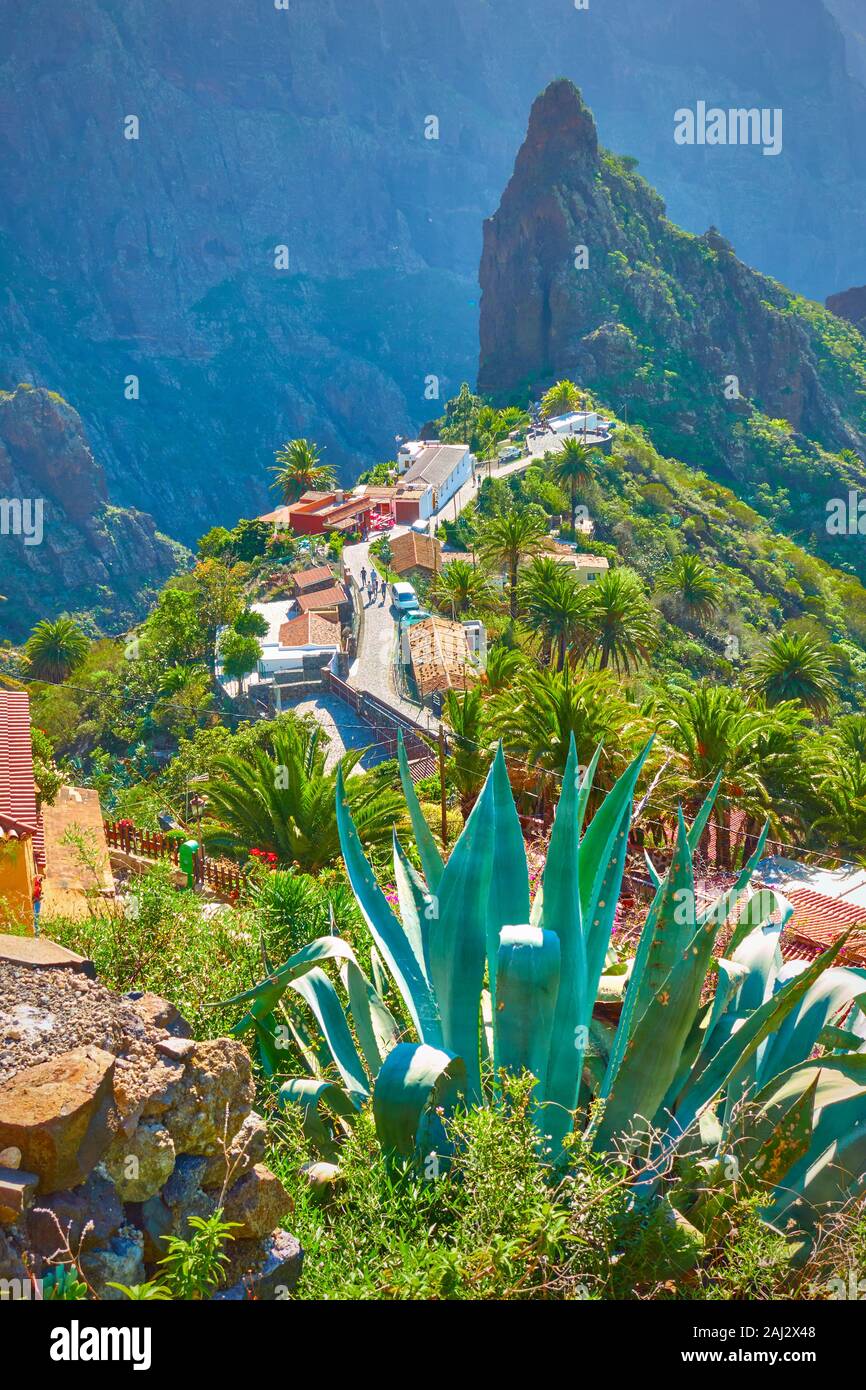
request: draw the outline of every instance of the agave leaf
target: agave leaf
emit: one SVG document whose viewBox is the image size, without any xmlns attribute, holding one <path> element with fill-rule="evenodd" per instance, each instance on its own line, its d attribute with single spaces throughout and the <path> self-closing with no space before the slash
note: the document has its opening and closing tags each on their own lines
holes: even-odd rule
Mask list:
<svg viewBox="0 0 866 1390">
<path fill-rule="evenodd" d="M 348 943 L 335 936 L 324 936 L 309 943 L 291 956 L 285 964 L 254 987 L 219 1003 L 209 1004 L 209 1008 L 228 1007 L 235 1004 L 250 1003 L 250 1009 L 232 1030 L 234 1034 L 241 1034 L 260 1020 L 267 1018 L 274 1011 L 290 983 L 314 967 L 318 962 L 328 959 L 354 959 L 354 953 Z"/>
<path fill-rule="evenodd" d="M 401 782 L 424 875 L 430 893 L 436 893 L 444 870 L 444 863 L 432 833 L 423 814 L 412 780 L 404 743 L 402 732 L 398 731 L 398 763 Z"/>
<path fill-rule="evenodd" d="M 384 1001 L 389 991 L 389 983 L 379 953 L 374 944 L 370 949 L 370 957 L 372 980 L 378 994 Z"/>
<path fill-rule="evenodd" d="M 578 837 L 582 836 L 586 812 L 594 781 L 595 776 L 603 749 L 603 745 L 599 744 L 595 751 L 587 768 L 581 780 L 577 798 L 576 811 L 576 817 Z"/>
<path fill-rule="evenodd" d="M 517 1076 L 525 1069 L 543 1081 L 546 1071 L 560 976 L 560 941 L 554 933 L 529 926 L 503 926 L 499 954 L 499 987 L 496 1009 L 496 1024 L 499 1066 Z"/>
<path fill-rule="evenodd" d="M 697 927 L 697 920 L 691 850 L 681 806 L 678 810 L 678 838 L 667 879 L 667 890 L 662 900 L 661 908 L 653 923 L 653 930 L 645 963 L 636 990 L 635 1019 L 639 1021 L 653 997 L 658 995 L 694 937 Z"/>
<path fill-rule="evenodd" d="M 691 1091 L 686 1105 L 677 1111 L 677 1119 L 684 1130 L 692 1121 L 744 1067 L 766 1037 L 777 1029 L 791 1011 L 797 1007 L 814 982 L 832 966 L 847 942 L 847 932 L 828 950 L 819 957 L 798 977 L 790 980 L 753 1013 L 708 1061 Z"/>
<path fill-rule="evenodd" d="M 764 1214 L 772 1223 L 795 1220 L 808 1229 L 814 1224 L 826 1203 L 842 1201 L 857 1185 L 866 1166 L 866 1054 L 856 1054 L 843 1057 L 826 1058 L 797 1067 L 774 1079 L 755 1099 L 769 1115 L 783 1111 L 807 1089 L 815 1088 L 812 1140 L 808 1151 L 788 1173 L 783 1184 L 777 1187 L 773 1201 Z"/>
<path fill-rule="evenodd" d="M 646 849 L 644 852 L 644 859 L 651 881 L 653 887 L 657 890 L 660 886 L 663 880 L 663 876 L 657 871 Z"/>
<path fill-rule="evenodd" d="M 602 1097 L 608 1101 L 618 1087 L 621 1074 L 626 1068 L 630 1075 L 620 1086 L 618 1099 L 606 1109 L 601 1127 L 605 1141 L 637 1115 L 651 1121 L 676 1077 L 685 1040 L 695 1020 L 712 940 L 707 933 L 696 933 L 707 941 L 697 955 L 688 954 L 689 943 L 696 937 L 694 884 L 691 857 L 684 821 L 680 811 L 678 839 L 671 866 L 651 906 L 636 953 L 633 970 L 602 1090 Z M 677 970 L 677 989 L 673 992 L 668 984 L 672 971 Z"/>
<path fill-rule="evenodd" d="M 725 921 L 741 901 L 743 895 L 751 881 L 762 857 L 769 830 L 769 820 L 764 826 L 760 834 L 753 854 L 730 889 L 726 890 L 710 907 L 701 921 Z M 738 945 L 753 928 L 755 924 L 746 914 L 746 919 L 737 926 L 728 943 L 727 950 L 731 958 Z"/>
<path fill-rule="evenodd" d="M 326 1040 L 335 1064 L 341 1075 L 351 1099 L 359 1104 L 370 1097 L 369 1083 L 336 990 L 324 972 L 317 967 L 292 983 L 291 988 L 301 995 L 312 1011 Z"/>
<path fill-rule="evenodd" d="M 372 869 L 363 851 L 347 804 L 343 775 L 339 769 L 337 781 L 337 825 L 348 876 L 360 908 L 375 943 L 387 964 L 420 1037 L 432 1045 L 439 1045 L 442 1036 L 440 1019 L 435 997 L 418 961 L 411 943 L 379 887 Z"/>
<path fill-rule="evenodd" d="M 572 1125 L 583 1074 L 583 1062 L 591 1013 L 610 944 L 611 932 L 622 881 L 635 785 L 652 744 L 651 740 L 617 781 L 596 812 L 582 840 L 580 834 L 593 773 L 598 761 L 597 755 L 578 786 L 579 773 L 575 742 L 572 736 L 562 790 L 550 842 L 543 883 L 544 895 L 540 924 L 560 937 L 561 975 L 547 1075 L 542 1094 L 549 1107 L 544 1121 L 557 1153 Z"/>
<path fill-rule="evenodd" d="M 715 929 L 706 927 L 695 929 L 694 888 L 690 853 L 684 821 L 680 818 L 680 832 L 671 868 L 662 889 L 654 931 L 653 947 L 657 950 L 659 963 L 657 983 L 652 981 L 650 964 L 646 965 L 644 977 L 649 998 L 645 1008 L 632 1026 L 612 1083 L 605 1078 L 606 1103 L 595 1140 L 596 1148 L 609 1148 L 615 1137 L 639 1133 L 652 1123 L 679 1073 L 683 1051 L 698 1016 L 702 989 L 712 952 Z M 630 1025 L 624 1008 L 617 1034 Z M 689 923 L 690 938 L 683 949 L 684 923 Z M 673 952 L 672 942 L 679 950 L 671 966 Z M 660 974 L 668 966 L 667 976 Z"/>
<path fill-rule="evenodd" d="M 480 1099 L 479 1012 L 486 957 L 486 922 L 490 890 L 494 820 L 491 772 L 445 867 L 434 902 L 435 911 L 428 932 L 431 980 L 440 1009 L 444 1048 L 464 1059 L 472 1101 Z"/>
<path fill-rule="evenodd" d="M 662 1109 L 667 1112 L 674 1112 L 679 1101 L 687 1091 L 689 1081 L 696 1073 L 696 1068 L 700 1058 L 708 1051 L 715 1051 L 733 1030 L 726 1031 L 723 1038 L 716 1032 L 731 999 L 736 993 L 746 975 L 746 968 L 720 957 L 716 963 L 718 971 L 717 985 L 713 1002 L 695 1022 L 684 1046 L 676 1079 L 666 1097 Z"/>
<path fill-rule="evenodd" d="M 263 1071 L 266 1077 L 271 1078 L 278 1072 L 281 1060 L 280 1051 L 277 1045 L 276 1030 L 278 1023 L 276 1016 L 272 1013 L 264 1018 L 255 1020 L 255 1037 L 258 1056 Z"/>
<path fill-rule="evenodd" d="M 773 992 L 773 987 L 783 963 L 780 949 L 781 923 L 756 927 L 736 948 L 730 957 L 735 963 L 744 966 L 746 971 L 741 987 L 729 1006 L 729 1011 L 744 1016 L 760 1007 Z"/>
<path fill-rule="evenodd" d="M 387 1156 L 409 1159 L 415 1156 L 418 1149 L 422 1118 L 428 1109 L 452 1110 L 461 1095 L 465 1094 L 467 1083 L 466 1070 L 462 1060 L 445 1051 L 422 1044 L 400 1043 L 389 1053 L 376 1080 L 373 1095 L 373 1111 L 377 1134 L 383 1150 Z"/>
<path fill-rule="evenodd" d="M 758 1083 L 763 1086 L 774 1076 L 808 1060 L 823 1031 L 832 1020 L 847 1012 L 852 1002 L 866 997 L 866 970 L 849 968 L 837 968 L 827 971 L 809 988 L 797 1008 L 791 1011 L 777 1032 L 768 1039 L 757 1074 Z"/>
<path fill-rule="evenodd" d="M 737 1157 L 743 1166 L 743 1178 L 750 1187 L 760 1185 L 771 1188 L 780 1184 L 792 1167 L 808 1153 L 812 1140 L 813 1117 L 818 1081 L 816 1075 L 812 1082 L 792 1104 L 780 1114 L 778 1106 L 759 1111 L 755 1118 L 749 1117 L 749 1133 L 737 1151 Z"/>
<path fill-rule="evenodd" d="M 354 961 L 348 961 L 341 967 L 341 977 L 348 996 L 350 1013 L 369 1076 L 375 1076 L 381 1067 L 383 1058 L 398 1041 L 398 1028 L 396 1022 L 372 984 Z"/>
<path fill-rule="evenodd" d="M 859 1051 L 863 1040 L 856 1034 L 844 1028 L 836 1027 L 831 1025 L 822 1029 L 818 1037 L 818 1046 L 834 1052 L 850 1053 Z"/>
<path fill-rule="evenodd" d="M 486 929 L 486 945 L 489 985 L 494 1014 L 496 1010 L 496 979 L 500 947 L 500 933 L 507 924 L 528 922 L 530 913 L 528 868 L 522 830 L 514 801 L 502 748 L 500 743 L 494 760 L 492 772 L 493 836 L 493 855 Z M 500 1065 L 494 1056 L 495 1065 Z"/>
<path fill-rule="evenodd" d="M 700 809 L 688 833 L 688 839 L 689 847 L 693 855 L 697 850 L 708 823 L 717 799 L 723 776 L 723 770 L 720 770 L 710 791 Z"/>
<path fill-rule="evenodd" d="M 612 926 L 621 886 L 636 783 L 652 747 L 652 738 L 617 781 L 598 809 L 580 843 L 579 870 L 582 921 L 586 947 L 588 998 L 593 998 L 609 945 Z"/>
<path fill-rule="evenodd" d="M 403 930 L 410 944 L 419 967 L 429 984 L 428 927 L 432 899 L 423 880 L 411 864 L 401 846 L 395 830 L 393 834 L 393 855 L 394 873 Z"/>
<path fill-rule="evenodd" d="M 481 995 L 481 1015 L 482 1029 L 481 1034 L 482 1060 L 492 1064 L 494 1047 L 494 1035 L 492 1002 L 489 990 L 483 989 Z"/>
<path fill-rule="evenodd" d="M 306 1137 L 320 1153 L 329 1158 L 337 1156 L 333 1132 L 321 1108 L 325 1107 L 346 1120 L 355 1114 L 357 1106 L 343 1088 L 332 1082 L 310 1078 L 292 1078 L 281 1086 L 277 1095 L 277 1102 L 281 1109 L 294 1104 L 302 1109 L 302 1128 Z"/>
<path fill-rule="evenodd" d="M 541 889 L 543 896 L 537 921 L 539 928 L 558 936 L 560 951 L 560 981 L 555 1010 L 546 1074 L 539 1096 L 547 1103 L 545 1122 L 556 1147 L 571 1127 L 571 1116 L 576 1107 L 582 1071 L 582 1040 L 579 1029 L 588 1025 L 595 993 L 589 994 L 586 941 L 583 933 L 579 876 L 580 824 L 576 743 L 572 737 L 559 801 L 551 834 Z"/>
</svg>

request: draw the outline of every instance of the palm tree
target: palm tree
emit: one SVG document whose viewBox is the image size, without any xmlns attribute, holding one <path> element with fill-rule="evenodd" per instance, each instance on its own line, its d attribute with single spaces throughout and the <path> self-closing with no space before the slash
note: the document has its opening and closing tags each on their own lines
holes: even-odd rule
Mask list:
<svg viewBox="0 0 866 1390">
<path fill-rule="evenodd" d="M 495 694 L 509 687 L 519 672 L 526 664 L 526 658 L 519 648 L 510 647 L 498 641 L 488 652 L 486 668 L 482 677 L 482 683 L 489 694 Z"/>
<path fill-rule="evenodd" d="M 572 382 L 568 380 L 560 380 L 544 394 L 541 404 L 542 412 L 546 418 L 565 414 L 577 407 L 580 400 L 580 393 L 578 387 Z"/>
<path fill-rule="evenodd" d="M 561 450 L 551 457 L 550 473 L 553 480 L 568 491 L 570 499 L 570 520 L 572 536 L 575 530 L 578 489 L 590 482 L 594 473 L 594 464 L 597 454 L 587 448 L 574 436 L 570 436 L 565 439 Z"/>
<path fill-rule="evenodd" d="M 505 570 L 508 576 L 510 595 L 510 613 L 513 620 L 518 616 L 518 568 L 524 559 L 541 551 L 545 546 L 548 536 L 546 518 L 528 506 L 520 511 L 515 510 L 490 518 L 483 527 L 479 535 L 479 551 L 483 558 Z"/>
<path fill-rule="evenodd" d="M 477 607 L 490 596 L 487 581 L 483 571 L 469 561 L 458 558 L 448 561 L 435 576 L 430 592 L 433 603 L 442 611 L 449 612 L 454 619 Z"/>
<path fill-rule="evenodd" d="M 772 636 L 762 651 L 752 659 L 747 676 L 749 687 L 764 696 L 770 706 L 789 700 L 798 700 L 815 714 L 825 714 L 831 705 L 838 685 L 832 674 L 833 656 L 821 639 L 809 633 L 781 633 Z"/>
<path fill-rule="evenodd" d="M 592 641 L 596 650 L 599 669 L 604 670 L 611 665 L 618 672 L 628 672 L 648 656 L 657 641 L 656 618 L 637 573 L 625 567 L 619 567 L 606 573 L 590 588 Z"/>
<path fill-rule="evenodd" d="M 818 814 L 812 819 L 812 830 L 819 834 L 821 842 L 830 844 L 834 849 L 853 856 L 861 863 L 866 862 L 866 716 L 844 716 L 833 729 L 828 740 L 822 738 L 822 773 L 817 790 Z"/>
<path fill-rule="evenodd" d="M 315 873 L 339 860 L 340 850 L 336 816 L 337 771 L 341 767 L 346 781 L 346 797 L 363 844 L 376 850 L 390 844 L 394 825 L 401 821 L 405 804 L 394 786 L 394 765 L 384 764 L 368 772 L 349 776 L 364 754 L 360 748 L 347 752 L 330 772 L 326 771 L 326 741 L 319 728 L 299 721 L 274 733 L 271 753 L 259 748 L 240 756 L 231 753 L 216 760 L 208 792 L 211 820 L 202 828 L 207 844 L 242 852 L 256 847 L 275 853 L 284 864 L 297 864 L 301 871 Z"/>
<path fill-rule="evenodd" d="M 768 817 L 775 834 L 798 820 L 798 805 L 804 789 L 800 744 L 809 722 L 806 710 L 790 702 L 771 709 L 750 703 L 745 693 L 738 689 L 702 682 L 695 686 L 673 687 L 662 711 L 662 726 L 676 755 L 676 765 L 666 784 L 675 801 L 682 801 L 692 815 L 697 811 L 721 769 L 723 776 L 713 818 L 718 827 L 717 852 L 722 864 L 730 863 L 731 812 L 735 809 L 745 815 L 744 830 L 750 841 Z"/>
<path fill-rule="evenodd" d="M 523 571 L 519 592 L 521 604 L 531 627 L 541 634 L 545 659 L 550 662 L 555 649 L 557 670 L 563 669 L 569 644 L 579 642 L 582 648 L 586 646 L 591 623 L 591 597 L 589 588 L 580 585 L 573 567 L 553 557 L 539 556 Z"/>
<path fill-rule="evenodd" d="M 485 727 L 484 707 L 479 686 L 459 694 L 451 689 L 447 693 L 443 708 L 443 719 L 452 731 L 451 743 L 453 751 L 448 767 L 451 779 L 457 788 L 460 800 L 461 814 L 466 822 L 481 790 L 491 762 L 491 754 L 484 749 Z"/>
<path fill-rule="evenodd" d="M 673 595 L 680 611 L 688 618 L 704 623 L 710 620 L 719 609 L 717 581 L 708 566 L 695 554 L 684 552 L 674 558 L 659 576 L 657 586 L 660 592 Z"/>
<path fill-rule="evenodd" d="M 568 665 L 561 671 L 526 667 L 509 689 L 502 692 L 493 703 L 491 731 L 502 740 L 506 749 L 543 771 L 563 775 L 573 734 L 580 764 L 586 767 L 600 743 L 604 745 L 603 769 L 621 760 L 644 737 L 646 726 L 639 713 L 622 698 L 618 682 L 611 672 L 574 671 Z"/>
<path fill-rule="evenodd" d="M 298 500 L 306 491 L 327 491 L 336 485 L 336 473 L 333 466 L 321 463 L 318 447 L 308 439 L 295 439 L 286 443 L 274 453 L 278 465 L 270 469 L 276 476 L 272 486 L 280 491 L 284 503 L 288 504 Z"/>
<path fill-rule="evenodd" d="M 79 625 L 72 618 L 62 617 L 55 620 L 43 619 L 36 624 L 23 649 L 33 676 L 39 679 L 56 683 L 63 681 L 82 663 L 89 649 L 89 640 Z"/>
</svg>

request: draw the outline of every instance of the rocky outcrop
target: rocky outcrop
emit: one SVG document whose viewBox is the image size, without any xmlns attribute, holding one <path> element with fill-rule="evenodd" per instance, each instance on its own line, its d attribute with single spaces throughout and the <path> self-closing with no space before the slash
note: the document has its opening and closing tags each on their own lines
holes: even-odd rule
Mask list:
<svg viewBox="0 0 866 1390">
<path fill-rule="evenodd" d="M 87 610 L 105 627 L 120 631 L 144 615 L 150 593 L 184 561 L 184 549 L 158 532 L 153 518 L 145 513 L 111 506 L 104 471 L 91 452 L 80 416 L 54 392 L 20 385 L 11 393 L 0 392 L 0 494 L 4 509 L 0 522 L 5 532 L 0 539 L 0 590 L 7 598 L 1 618 L 4 635 L 20 641 L 38 619 L 66 611 Z"/>
<path fill-rule="evenodd" d="M 266 1125 L 252 1109 L 254 1093 L 249 1055 L 243 1045 L 227 1038 L 196 1042 L 173 1006 L 150 993 L 118 998 L 85 973 L 86 963 L 69 953 L 64 965 L 31 964 L 17 937 L 0 938 L 0 1279 L 41 1278 L 52 1264 L 74 1262 L 95 1296 L 108 1299 L 120 1296 L 108 1285 L 140 1283 L 157 1273 L 168 1235 L 189 1235 L 188 1217 L 223 1211 L 225 1220 L 235 1223 L 234 1238 L 226 1245 L 229 1262 L 222 1298 L 284 1298 L 299 1276 L 302 1256 L 298 1242 L 280 1227 L 291 1205 L 281 1181 L 264 1165 Z"/>
<path fill-rule="evenodd" d="M 818 553 L 835 556 L 824 525 L 826 500 L 866 486 L 866 467 L 853 456 L 866 452 L 866 421 L 859 382 L 866 378 L 866 342 L 819 306 L 809 304 L 744 264 L 716 229 L 691 237 L 668 220 L 662 200 L 628 163 L 600 149 L 592 116 L 572 83 L 559 80 L 533 104 L 527 135 L 497 212 L 485 224 L 481 266 L 480 389 L 504 398 L 540 391 L 562 376 L 579 381 L 629 420 L 649 427 L 658 448 L 698 467 L 708 468 L 761 511 L 760 484 L 790 489 L 805 508 L 797 517 L 798 532 L 811 525 Z M 792 425 L 791 444 L 768 441 L 754 425 L 758 415 Z M 838 558 L 852 559 L 847 546 Z"/>
<path fill-rule="evenodd" d="M 839 317 L 845 319 L 856 327 L 861 334 L 866 333 L 866 287 L 856 287 L 827 297 L 826 308 Z"/>
</svg>

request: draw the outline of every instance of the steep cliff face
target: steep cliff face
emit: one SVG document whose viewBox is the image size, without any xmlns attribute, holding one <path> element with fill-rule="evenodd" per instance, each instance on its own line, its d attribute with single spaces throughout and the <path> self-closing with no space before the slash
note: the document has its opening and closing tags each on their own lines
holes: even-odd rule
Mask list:
<svg viewBox="0 0 866 1390">
<path fill-rule="evenodd" d="M 661 450 L 714 471 L 757 504 L 760 484 L 789 489 L 799 508 L 798 525 L 811 531 L 827 554 L 824 503 L 844 488 L 866 485 L 866 469 L 854 455 L 866 449 L 866 342 L 839 319 L 745 266 L 715 229 L 696 238 L 669 222 L 661 199 L 628 164 L 600 150 L 592 117 L 573 84 L 562 80 L 544 91 L 532 108 L 527 137 L 498 211 L 485 225 L 482 270 L 480 389 L 502 396 L 541 389 L 557 377 L 569 376 L 592 388 L 615 409 L 650 427 Z M 773 426 L 772 420 L 789 421 L 792 431 Z"/>
<path fill-rule="evenodd" d="M 523 132 L 523 115 L 535 93 L 563 71 L 579 80 L 600 117 L 606 143 L 638 156 L 647 174 L 666 188 L 673 216 L 696 231 L 715 221 L 753 263 L 816 295 L 862 279 L 862 225 L 866 194 L 865 95 L 846 73 L 843 38 L 820 0 L 731 0 L 724 6 L 618 0 L 580 11 L 562 0 L 436 0 L 291 0 L 287 8 L 222 0 L 80 0 L 65 6 L 0 1 L 0 286 L 0 388 L 25 380 L 56 388 L 82 411 L 115 501 L 151 512 L 159 525 L 189 543 L 206 527 L 262 508 L 272 450 L 288 435 L 313 434 L 346 475 L 393 452 L 393 439 L 436 413 L 434 376 L 442 399 L 472 375 L 477 348 L 477 273 L 482 221 L 494 208 Z M 673 144 L 674 111 L 699 99 L 785 108 L 785 146 L 776 160 L 755 150 L 683 149 Z M 288 270 L 275 268 L 275 247 L 288 248 Z M 139 399 L 126 398 L 125 381 L 139 377 Z"/>
<path fill-rule="evenodd" d="M 831 312 L 853 324 L 862 333 L 866 333 L 866 287 L 855 287 L 830 296 L 826 300 L 826 306 Z"/>
<path fill-rule="evenodd" d="M 7 600 L 0 605 L 0 635 L 20 642 L 37 620 L 67 610 L 91 613 L 107 629 L 121 630 L 143 615 L 154 585 L 161 583 L 184 559 L 184 549 L 158 532 L 151 515 L 110 505 L 104 472 L 90 450 L 79 415 L 59 396 L 46 390 L 19 386 L 13 393 L 0 393 L 0 590 Z"/>
</svg>

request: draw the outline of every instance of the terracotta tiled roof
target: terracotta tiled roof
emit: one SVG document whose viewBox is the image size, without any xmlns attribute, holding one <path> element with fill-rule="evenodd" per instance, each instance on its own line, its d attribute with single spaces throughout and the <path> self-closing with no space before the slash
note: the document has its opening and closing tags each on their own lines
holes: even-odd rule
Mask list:
<svg viewBox="0 0 866 1390">
<path fill-rule="evenodd" d="M 426 569 L 432 573 L 441 568 L 441 542 L 430 536 L 410 531 L 391 540 L 391 567 L 397 574 L 402 574 L 414 568 Z"/>
<path fill-rule="evenodd" d="M 336 608 L 347 602 L 346 595 L 342 588 L 334 586 L 330 588 L 299 595 L 296 601 L 302 612 L 306 612 Z"/>
<path fill-rule="evenodd" d="M 861 928 L 854 931 L 845 949 L 845 960 L 866 965 L 866 909 L 840 899 L 834 899 L 808 889 L 797 887 L 784 887 L 782 891 L 796 909 L 786 934 L 792 941 L 816 953 L 831 946 L 843 932 L 851 928 Z"/>
<path fill-rule="evenodd" d="M 461 624 L 436 617 L 430 617 L 408 627 L 408 640 L 416 685 L 421 696 L 437 691 L 468 689 L 474 682 L 477 673 L 468 648 L 465 630 Z"/>
<path fill-rule="evenodd" d="M 282 624 L 279 630 L 279 646 L 286 648 L 310 646 L 339 646 L 340 637 L 338 624 L 315 613 L 304 613 Z"/>
<path fill-rule="evenodd" d="M 37 815 L 35 787 L 33 768 L 29 697 L 26 692 L 0 691 L 0 811 L 13 830 L 22 827 L 29 832 L 32 828 L 34 854 L 39 868 L 44 868 L 45 859 L 43 830 L 41 820 Z"/>
<path fill-rule="evenodd" d="M 306 592 L 315 589 L 320 586 L 333 587 L 334 577 L 331 569 L 327 566 L 318 566 L 293 575 L 295 589 L 300 592 Z"/>
</svg>

